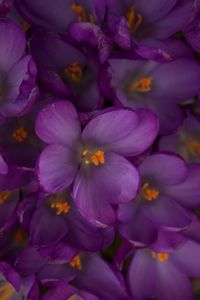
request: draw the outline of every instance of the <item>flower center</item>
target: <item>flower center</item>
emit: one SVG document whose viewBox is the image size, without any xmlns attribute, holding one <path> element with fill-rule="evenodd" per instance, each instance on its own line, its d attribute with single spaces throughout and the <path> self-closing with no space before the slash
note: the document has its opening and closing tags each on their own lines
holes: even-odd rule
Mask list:
<svg viewBox="0 0 200 300">
<path fill-rule="evenodd" d="M 188 142 L 186 143 L 188 144 L 186 144 L 188 152 L 194 157 L 196 157 L 200 156 L 200 144 L 197 140 L 193 139 L 192 139 Z"/>
<path fill-rule="evenodd" d="M 56 215 L 67 214 L 69 212 L 70 208 L 69 203 L 68 205 L 67 201 L 63 201 L 65 202 L 56 200 L 51 203 L 51 208 L 55 209 L 56 211 Z"/>
<path fill-rule="evenodd" d="M 94 22 L 94 18 L 92 14 L 87 15 L 86 11 L 83 5 L 77 4 L 72 4 L 71 8 L 72 10 L 77 16 L 79 22 L 89 22 L 93 23 Z"/>
<path fill-rule="evenodd" d="M 133 33 L 136 33 L 138 29 L 142 22 L 142 15 L 140 13 L 136 14 L 134 7 L 134 5 L 132 5 L 128 11 L 126 16 L 127 18 L 128 24 L 131 29 Z"/>
<path fill-rule="evenodd" d="M 3 191 L 5 192 L 0 192 L 0 205 L 5 203 L 5 202 L 10 195 L 12 193 L 8 191 Z"/>
<path fill-rule="evenodd" d="M 83 71 L 79 63 L 77 62 L 72 63 L 69 67 L 68 67 L 64 69 L 64 71 L 65 75 L 69 77 L 71 81 L 78 83 L 80 83 L 81 80 L 83 75 Z"/>
<path fill-rule="evenodd" d="M 16 141 L 20 143 L 24 141 L 27 137 L 27 132 L 25 128 L 24 127 L 20 127 L 14 131 L 12 135 L 12 136 Z"/>
<path fill-rule="evenodd" d="M 158 197 L 160 193 L 159 192 L 159 191 L 150 187 L 148 182 L 147 182 L 143 184 L 141 191 L 142 195 L 145 199 L 149 201 L 156 200 Z"/>
<path fill-rule="evenodd" d="M 153 258 L 161 262 L 164 262 L 168 260 L 169 258 L 169 254 L 167 253 L 161 253 L 163 252 L 160 253 L 152 251 L 151 253 Z"/>
<path fill-rule="evenodd" d="M 98 166 L 100 164 L 104 164 L 105 162 L 105 155 L 104 151 L 100 150 L 98 150 L 95 152 L 91 152 L 87 149 L 84 149 L 82 153 L 82 157 L 85 164 L 88 165 L 92 163 L 93 165 Z"/>
<path fill-rule="evenodd" d="M 80 257 L 81 256 L 77 255 L 70 261 L 70 266 L 74 268 L 76 268 L 80 270 L 82 269 L 82 265 L 81 262 Z"/>
<path fill-rule="evenodd" d="M 153 77 L 145 77 L 143 78 L 138 81 L 131 84 L 131 91 L 133 92 L 146 93 L 151 91 L 151 88 Z"/>
</svg>

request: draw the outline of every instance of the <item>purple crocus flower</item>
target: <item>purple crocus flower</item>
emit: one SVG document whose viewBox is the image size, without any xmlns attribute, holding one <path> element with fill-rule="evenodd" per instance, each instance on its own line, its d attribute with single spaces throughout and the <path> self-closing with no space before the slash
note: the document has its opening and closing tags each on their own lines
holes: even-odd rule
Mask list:
<svg viewBox="0 0 200 300">
<path fill-rule="evenodd" d="M 34 246 L 45 246 L 49 249 L 48 247 L 53 246 L 53 248 L 61 241 L 58 247 L 60 252 L 65 252 L 67 245 L 77 249 L 88 251 L 98 251 L 107 244 L 111 243 L 114 236 L 114 232 L 112 228 L 107 228 L 103 229 L 95 226 L 86 220 L 79 212 L 75 206 L 70 196 L 69 192 L 65 191 L 64 193 L 49 196 L 45 195 L 35 195 L 27 197 L 20 205 L 18 211 L 19 219 L 24 229 L 28 232 L 30 232 L 30 240 Z M 39 218 L 41 221 L 37 222 Z"/>
<path fill-rule="evenodd" d="M 98 71 L 93 60 L 88 58 L 80 48 L 78 49 L 69 39 L 65 39 L 57 34 L 40 30 L 40 31 L 35 32 L 31 39 L 30 44 L 31 52 L 38 66 L 39 73 L 38 75 L 41 82 L 46 89 L 58 97 L 69 97 L 78 109 L 80 111 L 92 111 L 101 108 L 103 103 L 103 97 L 101 96 L 97 80 L 97 73 Z"/>
<path fill-rule="evenodd" d="M 195 96 L 199 93 L 200 67 L 198 63 L 193 60 L 185 59 L 180 59 L 167 63 L 161 64 L 150 61 L 140 60 L 114 59 L 110 59 L 108 71 L 110 77 L 111 85 L 115 93 L 115 100 L 119 103 L 127 107 L 135 108 L 146 107 L 157 113 L 160 123 L 160 134 L 167 134 L 180 126 L 183 121 L 183 113 L 177 105 L 181 102 Z"/>
<path fill-rule="evenodd" d="M 129 109 L 121 109 L 113 108 L 99 112 L 86 126 L 81 135 L 81 128 L 77 113 L 72 104 L 66 101 L 60 101 L 48 106 L 41 111 L 36 122 L 36 132 L 41 139 L 49 144 L 40 156 L 37 167 L 37 174 L 41 187 L 50 193 L 56 193 L 73 184 L 73 197 L 80 211 L 91 221 L 95 223 L 112 224 L 115 220 L 115 215 L 114 206 L 120 203 L 124 203 L 128 202 L 136 196 L 139 183 L 139 178 L 138 173 L 134 166 L 127 160 L 123 157 L 135 156 L 145 151 L 152 143 L 157 135 L 158 127 L 158 123 L 154 114 L 147 110 L 139 110 L 136 112 Z"/>
<path fill-rule="evenodd" d="M 178 231 L 183 229 L 190 225 L 191 221 L 190 215 L 185 208 L 193 209 L 199 207 L 200 192 L 199 194 L 200 166 L 198 165 L 186 165 L 182 159 L 173 155 L 160 153 L 149 156 L 144 161 L 139 167 L 139 171 L 141 176 L 141 188 L 140 193 L 134 202 L 124 205 L 119 208 L 119 230 L 123 237 L 136 244 L 144 245 L 153 243 L 157 236 L 158 229 L 163 228 L 169 228 L 174 231 Z"/>
<path fill-rule="evenodd" d="M 139 48 L 144 46 L 157 47 L 157 41 L 160 40 L 160 46 L 158 47 L 162 49 L 162 41 L 171 36 L 178 31 L 182 30 L 187 23 L 192 12 L 192 1 L 184 0 L 185 1 L 173 0 L 152 0 L 150 4 L 148 0 L 138 0 L 116 1 L 118 0 L 110 1 L 108 0 L 108 10 L 111 16 L 107 19 L 111 22 L 108 22 L 108 26 L 113 27 L 114 23 L 120 24 L 123 20 L 123 33 L 127 35 L 127 25 L 129 28 L 130 34 L 132 37 L 133 41 Z M 115 30 L 119 30 L 117 26 Z"/>
<path fill-rule="evenodd" d="M 176 245 L 175 249 L 159 246 L 156 250 L 153 248 L 137 250 L 134 256 L 130 266 L 128 279 L 131 292 L 135 300 L 148 299 L 154 297 L 159 300 L 167 299 L 168 300 L 174 299 L 178 300 L 185 299 L 189 300 L 194 298 L 193 297 L 192 285 L 188 277 L 199 278 L 200 274 L 200 262 L 198 258 L 200 251 L 200 245 L 192 240 L 187 240 Z"/>
<path fill-rule="evenodd" d="M 92 47 L 95 52 L 97 48 L 99 53 L 99 58 L 102 63 L 107 59 L 112 49 L 112 44 L 110 40 L 102 30 L 102 25 L 106 16 L 106 1 L 104 0 L 100 2 L 95 0 L 94 1 L 84 0 L 73 1 L 69 0 L 58 0 L 56 4 L 49 0 L 44 0 L 42 4 L 39 0 L 34 1 L 34 3 L 26 0 L 15 0 L 16 7 L 20 13 L 29 23 L 45 29 L 66 35 L 69 33 L 74 39 L 87 47 Z"/>
<path fill-rule="evenodd" d="M 36 85 L 36 67 L 34 62 L 31 56 L 27 55 L 23 56 L 25 51 L 26 43 L 24 32 L 22 30 L 19 26 L 10 20 L 2 19 L 0 23 L 0 66 L 1 64 L 0 81 L 1 90 L 0 97 L 0 115 L 4 117 L 8 117 L 20 115 L 24 114 L 31 106 L 35 100 L 37 96 L 38 92 Z"/>
<path fill-rule="evenodd" d="M 170 151 L 176 153 L 180 155 L 188 162 L 200 162 L 200 121 L 194 116 L 190 115 L 185 118 L 185 119 L 182 127 L 178 130 L 172 134 L 167 136 L 162 137 L 159 142 L 159 149 L 162 151 Z"/>
</svg>

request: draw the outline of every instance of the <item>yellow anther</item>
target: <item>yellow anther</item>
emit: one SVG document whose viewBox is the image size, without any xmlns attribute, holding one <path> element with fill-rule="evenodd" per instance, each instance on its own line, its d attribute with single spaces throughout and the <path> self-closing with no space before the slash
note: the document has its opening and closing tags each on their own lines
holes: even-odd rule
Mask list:
<svg viewBox="0 0 200 300">
<path fill-rule="evenodd" d="M 18 129 L 13 132 L 12 136 L 16 141 L 20 143 L 24 141 L 27 137 L 27 132 L 25 128 L 23 127 L 19 127 Z"/>
<path fill-rule="evenodd" d="M 128 12 L 126 18 L 127 16 L 127 19 L 129 26 L 134 34 L 135 33 L 136 33 L 138 29 L 142 22 L 142 15 L 140 13 L 136 14 L 135 10 L 133 5 L 132 5 Z"/>
<path fill-rule="evenodd" d="M 164 262 L 168 260 L 169 258 L 169 254 L 167 253 L 160 253 L 152 251 L 151 253 L 153 258 L 161 262 Z"/>
<path fill-rule="evenodd" d="M 25 237 L 24 238 L 24 234 L 21 228 L 20 228 L 16 231 L 15 235 L 15 239 L 17 242 L 21 242 L 24 241 Z"/>
<path fill-rule="evenodd" d="M 74 268 L 76 268 L 80 270 L 82 269 L 82 265 L 81 262 L 80 257 L 81 256 L 77 255 L 70 261 L 70 266 Z"/>
<path fill-rule="evenodd" d="M 86 20 L 86 14 L 85 10 L 83 6 L 79 4 L 72 4 L 72 6 L 71 7 L 73 12 L 77 15 L 79 23 L 80 22 L 85 22 Z"/>
<path fill-rule="evenodd" d="M 13 286 L 10 284 L 6 282 L 5 284 L 0 287 L 0 300 L 6 300 L 10 299 L 10 297 L 14 294 L 15 290 Z"/>
<path fill-rule="evenodd" d="M 97 166 L 100 164 L 104 164 L 105 162 L 104 152 L 100 150 L 98 150 L 98 151 L 93 154 L 95 155 L 92 155 L 91 160 L 94 165 Z"/>
<path fill-rule="evenodd" d="M 104 151 L 100 150 L 99 150 L 95 152 L 91 152 L 87 149 L 86 149 L 84 150 L 83 150 L 82 154 L 83 160 L 86 165 L 88 165 L 92 163 L 93 165 L 98 166 L 100 164 L 104 164 L 105 162 L 105 155 Z"/>
<path fill-rule="evenodd" d="M 141 191 L 142 196 L 147 200 L 150 201 L 155 200 L 157 199 L 159 195 L 159 191 L 155 189 L 149 187 L 149 183 L 147 182 L 143 184 Z"/>
<path fill-rule="evenodd" d="M 194 157 L 196 157 L 200 156 L 200 142 L 196 141 L 198 140 L 192 139 L 190 140 L 186 143 L 186 145 L 187 149 L 190 154 Z"/>
<path fill-rule="evenodd" d="M 68 67 L 66 68 L 65 69 L 64 71 L 65 75 L 69 76 L 72 81 L 76 82 L 80 82 L 82 78 L 82 69 L 79 63 L 77 62 L 73 63 Z"/>
<path fill-rule="evenodd" d="M 55 209 L 56 210 L 56 214 L 59 215 L 61 215 L 63 212 L 63 214 L 67 214 L 70 208 L 69 204 L 65 201 L 66 202 L 60 201 L 55 200 L 55 201 L 51 203 L 51 208 Z"/>
<path fill-rule="evenodd" d="M 4 204 L 8 197 L 10 196 L 11 192 L 7 191 L 2 191 L 4 192 L 0 192 L 0 204 Z"/>
<path fill-rule="evenodd" d="M 23 20 L 22 23 L 23 28 L 26 33 L 30 28 L 31 26 L 27 21 Z"/>
<path fill-rule="evenodd" d="M 145 77 L 140 80 L 131 84 L 131 91 L 133 92 L 146 93 L 151 91 L 151 88 L 153 77 Z"/>
</svg>

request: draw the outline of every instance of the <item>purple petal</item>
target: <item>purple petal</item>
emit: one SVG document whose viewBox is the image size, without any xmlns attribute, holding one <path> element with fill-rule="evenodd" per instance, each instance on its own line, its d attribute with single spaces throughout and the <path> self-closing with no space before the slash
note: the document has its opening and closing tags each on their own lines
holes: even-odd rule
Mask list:
<svg viewBox="0 0 200 300">
<path fill-rule="evenodd" d="M 137 251 L 133 259 L 129 269 L 128 281 L 133 297 L 137 299 L 150 299 L 154 294 L 154 287 L 156 279 L 156 267 L 152 257 L 150 255 L 147 250 L 140 250 L 138 251 Z"/>
<path fill-rule="evenodd" d="M 156 0 L 152 0 L 150 6 L 148 0 L 135 0 L 136 10 L 140 13 L 141 13 L 143 18 L 144 18 L 147 23 L 150 22 L 154 22 L 161 19 L 168 14 L 173 7 L 176 3 L 176 0 L 161 0 L 163 1 Z"/>
<path fill-rule="evenodd" d="M 80 132 L 80 125 L 77 113 L 74 107 L 70 102 L 66 101 L 58 101 L 44 108 L 39 114 L 36 123 L 36 133 L 41 139 L 47 143 L 51 144 L 61 144 L 66 145 L 71 148 L 74 142 L 79 138 Z"/>
<path fill-rule="evenodd" d="M 83 140 L 85 141 L 89 140 L 93 140 L 97 145 L 105 147 L 106 146 L 112 149 L 112 144 L 118 142 L 122 141 L 128 136 L 132 133 L 133 129 L 137 126 L 139 120 L 137 114 L 133 111 L 126 109 L 114 109 L 112 110 L 103 112 L 95 117 L 88 123 L 83 131 L 82 136 Z"/>
<path fill-rule="evenodd" d="M 145 206 L 143 207 L 143 211 L 146 216 L 153 222 L 157 225 L 160 225 L 165 227 L 169 227 L 176 228 L 176 229 L 183 228 L 189 225 L 191 221 L 185 209 L 184 209 L 172 199 L 168 196 L 164 195 L 160 195 L 153 203 L 145 203 Z"/>
<path fill-rule="evenodd" d="M 19 276 L 14 269 L 12 269 L 10 265 L 5 262 L 1 261 L 3 262 L 0 262 L 0 271 L 8 282 L 12 284 L 16 291 L 19 291 L 21 285 L 21 281 Z"/>
<path fill-rule="evenodd" d="M 200 251 L 200 246 L 199 244 L 192 241 L 187 241 L 184 245 L 180 247 L 175 251 L 173 253 L 171 256 L 171 261 L 181 270 L 187 275 L 191 277 L 198 278 L 200 277 L 200 260 L 198 259 Z"/>
<path fill-rule="evenodd" d="M 93 293 L 101 299 L 118 300 L 123 300 L 127 299 L 127 297 L 123 286 L 117 276 L 102 259 L 96 255 L 89 255 L 83 262 L 83 269 L 77 277 L 76 280 L 78 287 L 89 292 Z"/>
<path fill-rule="evenodd" d="M 179 300 L 188 299 L 186 300 L 191 300 L 193 299 L 193 295 L 192 288 L 190 281 L 185 274 L 179 271 L 171 262 L 167 261 L 163 262 L 157 262 L 157 271 L 156 292 L 156 298 L 162 300 L 160 299 L 170 300 L 174 299 Z"/>
<path fill-rule="evenodd" d="M 185 206 L 189 208 L 198 208 L 200 205 L 200 190 L 199 186 L 200 182 L 200 165 L 198 164 L 192 164 L 188 166 L 188 175 L 185 180 L 181 183 L 177 185 L 169 187 L 167 193 L 177 200 L 180 204 Z"/>
<path fill-rule="evenodd" d="M 158 120 L 155 114 L 149 110 L 145 109 L 140 109 L 136 111 L 136 112 L 139 118 L 139 122 L 137 127 L 133 130 L 132 129 L 132 133 L 122 140 L 112 144 L 107 147 L 112 150 L 110 151 L 116 152 L 128 157 L 130 156 L 134 156 L 138 155 L 142 153 L 150 147 L 154 141 L 157 135 L 159 126 Z"/>
<path fill-rule="evenodd" d="M 33 244 L 39 246 L 37 245 L 42 246 L 56 243 L 63 238 L 66 234 L 68 230 L 68 228 L 65 219 L 61 216 L 56 215 L 56 213 L 51 213 L 51 207 L 49 207 L 49 212 L 47 208 L 43 209 L 37 209 L 33 215 L 31 220 L 30 227 L 30 238 Z M 39 222 L 37 221 L 40 220 Z"/>
<path fill-rule="evenodd" d="M 7 174 L 8 172 L 8 166 L 2 156 L 1 154 L 0 156 L 0 174 L 3 175 Z"/>
<path fill-rule="evenodd" d="M 0 64 L 4 71 L 7 71 L 20 59 L 24 52 L 26 43 L 24 32 L 22 30 L 17 24 L 9 20 L 3 19 L 0 24 L 0 46 L 1 44 L 0 51 Z"/>
<path fill-rule="evenodd" d="M 179 157 L 174 155 L 166 154 L 155 154 L 146 158 L 143 163 L 139 166 L 139 170 L 142 175 L 146 177 L 151 178 L 156 181 L 157 184 L 166 185 L 166 186 L 175 185 L 180 183 L 186 178 L 187 174 L 187 167 L 184 161 Z"/>
<path fill-rule="evenodd" d="M 59 145 L 49 145 L 41 154 L 38 163 L 38 168 L 37 173 L 39 181 L 44 190 L 49 192 L 54 193 L 58 192 L 69 186 L 73 181 L 77 171 L 77 165 L 74 160 L 73 153 L 69 148 Z"/>
</svg>

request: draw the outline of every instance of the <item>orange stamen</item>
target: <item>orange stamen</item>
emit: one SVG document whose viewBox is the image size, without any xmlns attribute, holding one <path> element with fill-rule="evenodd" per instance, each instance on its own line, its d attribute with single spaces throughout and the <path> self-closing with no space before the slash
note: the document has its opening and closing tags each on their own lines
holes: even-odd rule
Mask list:
<svg viewBox="0 0 200 300">
<path fill-rule="evenodd" d="M 80 256 L 76 255 L 70 262 L 70 266 L 74 268 L 76 268 L 80 270 L 82 269 L 82 264 L 81 263 Z"/>
<path fill-rule="evenodd" d="M 157 260 L 161 262 L 164 262 L 168 260 L 169 258 L 169 254 L 167 253 L 159 253 L 152 251 L 151 254 L 152 252 L 152 257 Z"/>
<path fill-rule="evenodd" d="M 70 208 L 69 204 L 65 201 L 66 202 L 60 201 L 55 200 L 55 201 L 51 203 L 51 208 L 55 209 L 56 211 L 56 215 L 66 214 L 69 212 Z"/>
<path fill-rule="evenodd" d="M 71 80 L 75 82 L 80 82 L 82 78 L 83 72 L 81 67 L 79 63 L 78 62 L 74 62 L 76 63 L 72 63 L 68 68 L 65 68 L 64 73 L 69 76 L 70 76 Z"/>
<path fill-rule="evenodd" d="M 19 127 L 18 129 L 14 131 L 12 135 L 15 140 L 20 143 L 24 141 L 27 137 L 27 132 L 25 128 L 23 127 Z"/>
<path fill-rule="evenodd" d="M 193 139 L 188 142 L 187 143 L 187 147 L 188 151 L 193 157 L 197 157 L 200 156 L 200 142 L 196 141 L 198 140 Z"/>
<path fill-rule="evenodd" d="M 10 299 L 10 297 L 14 294 L 15 290 L 13 286 L 7 282 L 4 283 L 6 284 L 3 284 L 0 288 L 0 300 L 6 300 Z"/>
<path fill-rule="evenodd" d="M 105 155 L 104 151 L 100 150 L 96 151 L 97 152 L 92 153 L 87 149 L 85 149 L 84 151 L 83 149 L 82 156 L 85 164 L 88 165 L 92 163 L 93 165 L 98 166 L 100 164 L 104 164 L 105 162 Z"/>
<path fill-rule="evenodd" d="M 153 77 L 144 77 L 144 78 L 138 81 L 131 84 L 131 91 L 133 92 L 146 93 L 151 91 L 151 88 Z"/>
<path fill-rule="evenodd" d="M 147 182 L 143 184 L 141 191 L 142 195 L 146 200 L 150 201 L 155 200 L 157 199 L 159 195 L 159 191 L 155 189 L 151 188 L 149 188 L 149 183 Z"/>
<path fill-rule="evenodd" d="M 16 231 L 15 236 L 15 240 L 18 242 L 22 242 L 24 239 L 24 234 L 21 228 L 20 228 Z"/>
<path fill-rule="evenodd" d="M 5 192 L 0 192 L 0 204 L 4 204 L 8 197 L 10 196 L 11 192 L 7 191 L 3 191 Z"/>
<path fill-rule="evenodd" d="M 83 6 L 79 4 L 73 4 L 71 7 L 73 12 L 77 15 L 79 23 L 80 22 L 85 22 L 86 20 L 86 14 L 85 10 Z"/>
<path fill-rule="evenodd" d="M 134 10 L 134 5 L 132 5 L 127 14 L 127 19 L 129 27 L 132 29 L 133 33 L 136 33 L 138 29 L 142 22 L 142 16 L 139 12 L 136 16 L 135 8 Z"/>
</svg>

